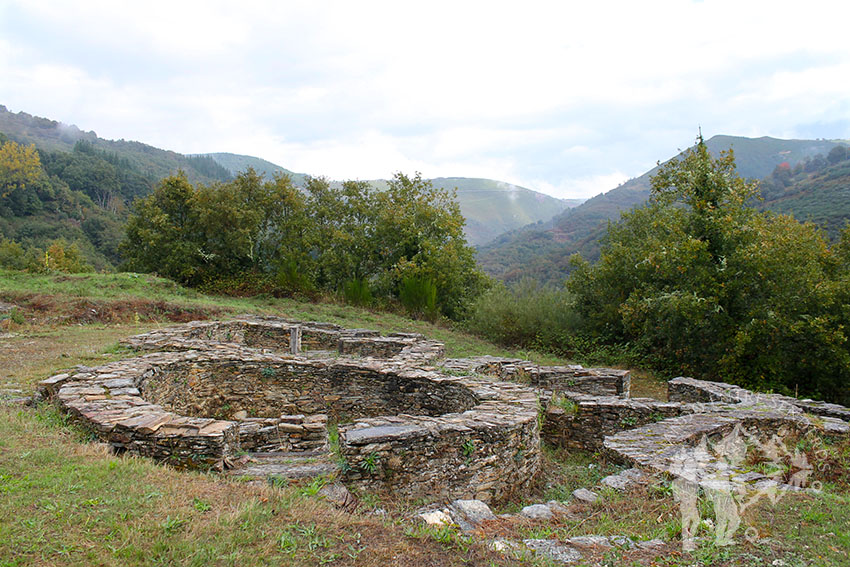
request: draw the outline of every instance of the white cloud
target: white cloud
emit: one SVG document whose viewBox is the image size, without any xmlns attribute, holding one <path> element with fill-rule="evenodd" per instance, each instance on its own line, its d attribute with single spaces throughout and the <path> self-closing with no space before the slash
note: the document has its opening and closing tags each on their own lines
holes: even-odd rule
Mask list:
<svg viewBox="0 0 850 567">
<path fill-rule="evenodd" d="M 620 171 L 611 172 L 585 176 L 563 178 L 559 184 L 554 184 L 544 179 L 533 179 L 523 184 L 527 187 L 532 187 L 536 190 L 564 199 L 577 198 L 589 198 L 608 191 L 620 185 L 629 179 L 628 175 Z"/>
<path fill-rule="evenodd" d="M 104 136 L 134 139 L 183 152 L 228 151 L 257 155 L 294 170 L 345 178 L 385 177 L 395 170 L 420 171 L 427 176 L 475 176 L 495 178 L 564 196 L 591 196 L 641 173 L 690 143 L 699 124 L 708 132 L 747 135 L 791 135 L 799 124 L 850 122 L 850 46 L 834 2 L 740 1 L 734 0 L 566 3 L 544 2 L 367 2 L 145 2 L 84 1 L 72 3 L 29 0 L 0 4 L 0 105 L 73 123 Z"/>
</svg>

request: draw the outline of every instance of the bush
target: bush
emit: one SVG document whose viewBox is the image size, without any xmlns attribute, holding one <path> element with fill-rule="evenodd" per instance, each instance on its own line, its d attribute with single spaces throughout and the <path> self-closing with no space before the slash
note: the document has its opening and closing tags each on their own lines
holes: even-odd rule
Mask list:
<svg viewBox="0 0 850 567">
<path fill-rule="evenodd" d="M 0 267 L 15 270 L 25 270 L 35 272 L 55 272 L 72 273 L 90 272 L 94 269 L 85 259 L 76 243 L 69 243 L 63 239 L 54 240 L 45 251 L 36 247 L 25 248 L 15 241 L 3 239 L 0 243 Z"/>
<path fill-rule="evenodd" d="M 578 331 L 578 320 L 573 309 L 571 295 L 567 290 L 547 286 L 543 287 L 533 280 L 525 279 L 510 288 L 499 282 L 482 295 L 475 303 L 467 326 L 470 331 L 501 345 L 529 348 L 541 348 L 557 352 L 569 351 L 568 337 Z"/>
<path fill-rule="evenodd" d="M 424 315 L 432 318 L 436 316 L 437 312 L 437 289 L 433 279 L 425 277 L 408 276 L 402 279 L 399 290 L 399 299 L 403 306 L 413 315 Z"/>
<path fill-rule="evenodd" d="M 343 284 L 343 295 L 346 301 L 351 304 L 364 306 L 372 303 L 373 298 L 368 281 L 364 278 L 358 278 L 349 280 Z"/>
<path fill-rule="evenodd" d="M 4 239 L 0 241 L 0 267 L 13 270 L 31 270 L 38 267 L 40 252 L 32 248 L 26 249 L 18 243 L 12 240 Z"/>
</svg>

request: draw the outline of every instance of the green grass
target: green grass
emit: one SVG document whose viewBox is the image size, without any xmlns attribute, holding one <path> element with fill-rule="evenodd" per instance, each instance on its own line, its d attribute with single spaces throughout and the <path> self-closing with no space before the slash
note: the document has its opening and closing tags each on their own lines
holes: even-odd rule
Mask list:
<svg viewBox="0 0 850 567">
<path fill-rule="evenodd" d="M 487 537 L 544 537 L 560 539 L 589 534 L 625 535 L 640 539 L 660 537 L 673 543 L 661 553 L 637 555 L 614 550 L 587 558 L 585 564 L 686 566 L 769 565 L 778 558 L 790 565 L 849 565 L 850 485 L 850 442 L 831 438 L 818 447 L 801 444 L 799 449 L 817 453 L 825 490 L 824 495 L 788 495 L 776 504 L 764 503 L 752 510 L 750 521 L 766 539 L 751 543 L 738 536 L 739 546 L 718 549 L 707 539 L 694 555 L 681 555 L 678 546 L 678 508 L 664 482 L 623 495 L 606 490 L 598 504 L 570 504 L 571 517 L 548 523 L 499 523 L 472 539 L 452 528 L 422 528 L 411 519 L 415 505 L 365 492 L 360 513 L 339 512 L 317 493 L 326 480 L 253 483 L 225 479 L 213 474 L 177 471 L 142 458 L 115 456 L 50 406 L 29 409 L 0 404 L 0 567 L 39 565 L 361 565 L 367 567 L 393 565 L 549 565 L 529 554 L 502 554 L 486 549 Z M 68 276 L 36 276 L 0 271 L 0 300 L 18 304 L 25 321 L 0 320 L 7 335 L 0 339 L 0 399 L 6 389 L 32 390 L 37 381 L 76 364 L 93 366 L 131 355 L 116 342 L 121 338 L 171 323 L 169 317 L 197 314 L 224 317 L 244 312 L 269 314 L 389 331 L 415 331 L 446 342 L 450 356 L 489 354 L 534 358 L 536 354 L 500 349 L 443 324 L 409 320 L 401 316 L 337 304 L 269 298 L 240 299 L 205 296 L 156 277 L 127 274 Z M 604 476 L 620 470 L 590 453 L 546 450 L 544 471 L 534 491 L 499 509 L 513 512 L 525 505 L 554 499 L 565 501 L 575 488 L 591 488 Z M 102 311 L 103 320 L 91 323 L 77 315 L 93 308 Z M 379 506 L 386 514 L 373 513 Z"/>
<path fill-rule="evenodd" d="M 408 556 L 422 566 L 433 556 L 446 565 L 461 565 L 500 559 L 481 545 L 470 545 L 461 555 L 433 540 L 420 540 L 404 535 L 408 525 L 399 520 L 339 512 L 316 496 L 316 481 L 280 487 L 231 481 L 212 474 L 179 472 L 146 459 L 111 456 L 103 444 L 90 442 L 50 406 L 25 411 L 0 405 L 0 565 L 250 565 L 391 565 L 393 553 Z"/>
<path fill-rule="evenodd" d="M 0 300 L 16 303 L 38 302 L 46 296 L 59 306 L 54 311 L 64 308 L 72 310 L 80 302 L 100 302 L 107 310 L 111 304 L 120 303 L 126 322 L 133 322 L 133 308 L 140 312 L 140 322 L 168 323 L 168 308 L 189 308 L 198 314 L 230 316 L 242 313 L 277 315 L 299 320 L 328 322 L 350 327 L 367 327 L 387 333 L 401 331 L 420 332 L 428 337 L 445 343 L 448 357 L 461 357 L 487 354 L 512 357 L 526 357 L 536 362 L 547 364 L 563 363 L 563 359 L 532 351 L 522 351 L 500 348 L 486 341 L 456 330 L 448 320 L 436 323 L 420 320 L 412 320 L 400 314 L 347 305 L 329 300 L 314 302 L 295 299 L 267 297 L 237 298 L 205 295 L 180 286 L 169 280 L 150 275 L 126 273 L 108 274 L 52 275 L 35 275 L 18 272 L 0 270 Z"/>
</svg>

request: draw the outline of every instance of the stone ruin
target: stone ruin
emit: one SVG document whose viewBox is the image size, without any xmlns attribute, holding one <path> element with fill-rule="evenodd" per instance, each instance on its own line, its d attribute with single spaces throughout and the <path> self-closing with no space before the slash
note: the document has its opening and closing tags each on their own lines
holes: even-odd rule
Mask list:
<svg viewBox="0 0 850 567">
<path fill-rule="evenodd" d="M 162 460 L 180 467 L 211 467 L 231 474 L 300 476 L 337 472 L 346 484 L 367 489 L 386 489 L 409 498 L 499 500 L 525 489 L 540 469 L 541 443 L 595 451 L 612 461 L 671 476 L 681 475 L 682 451 L 696 451 L 703 439 L 723 436 L 738 427 L 762 439 L 792 431 L 847 435 L 850 410 L 841 406 L 768 394 L 757 394 L 732 385 L 682 378 L 669 381 L 668 401 L 631 397 L 628 371 L 567 366 L 541 366 L 524 360 L 489 357 L 443 360 L 443 344 L 406 332 L 384 336 L 374 331 L 245 315 L 230 321 L 189 323 L 125 339 L 124 344 L 147 354 L 94 368 L 80 367 L 41 381 L 39 392 L 120 452 L 125 451 Z M 707 477 L 725 464 L 702 460 L 700 474 Z M 741 482 L 764 481 L 741 470 Z"/>
</svg>

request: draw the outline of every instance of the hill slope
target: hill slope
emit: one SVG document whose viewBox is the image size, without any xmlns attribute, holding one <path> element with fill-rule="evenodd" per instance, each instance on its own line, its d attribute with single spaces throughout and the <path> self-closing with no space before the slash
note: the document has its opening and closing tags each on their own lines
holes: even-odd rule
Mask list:
<svg viewBox="0 0 850 567">
<path fill-rule="evenodd" d="M 646 201 L 649 197 L 650 177 L 655 174 L 657 167 L 648 172 L 557 216 L 543 226 L 525 228 L 502 236 L 480 249 L 479 262 L 488 273 L 506 281 L 515 281 L 523 277 L 530 277 L 543 282 L 559 283 L 569 272 L 569 257 L 576 252 L 591 260 L 598 258 L 601 238 L 605 235 L 608 221 L 616 222 L 622 212 Z M 825 140 L 782 140 L 768 137 L 750 138 L 719 135 L 705 142 L 711 152 L 716 153 L 730 148 L 734 150 L 740 175 L 747 178 L 761 178 L 767 176 L 781 163 L 789 163 L 792 167 L 808 158 L 828 152 L 839 143 Z"/>
<path fill-rule="evenodd" d="M 162 178 L 182 170 L 193 183 L 201 182 L 206 183 L 229 180 L 231 176 L 228 170 L 222 167 L 210 158 L 201 156 L 187 156 L 171 151 L 160 149 L 140 142 L 121 140 L 108 140 L 98 137 L 94 131 L 85 132 L 75 126 L 21 112 L 15 113 L 8 111 L 5 106 L 0 105 L 0 131 L 13 141 L 26 145 L 35 144 L 38 150 L 71 152 L 79 141 L 89 142 L 96 149 L 125 159 L 131 168 L 145 177 L 153 184 Z"/>
<path fill-rule="evenodd" d="M 432 179 L 433 186 L 448 189 L 457 189 L 457 196 L 461 211 L 467 221 L 465 231 L 470 244 L 477 246 L 488 242 L 508 231 L 533 223 L 549 220 L 555 215 L 581 202 L 580 200 L 562 200 L 526 188 L 489 179 L 453 177 Z"/>
<path fill-rule="evenodd" d="M 207 156 L 229 171 L 233 175 L 244 171 L 251 167 L 259 174 L 270 180 L 277 174 L 288 175 L 297 186 L 303 186 L 306 182 L 307 175 L 293 172 L 278 165 L 263 159 L 251 156 L 223 152 L 215 153 L 199 154 L 202 156 Z"/>
</svg>

